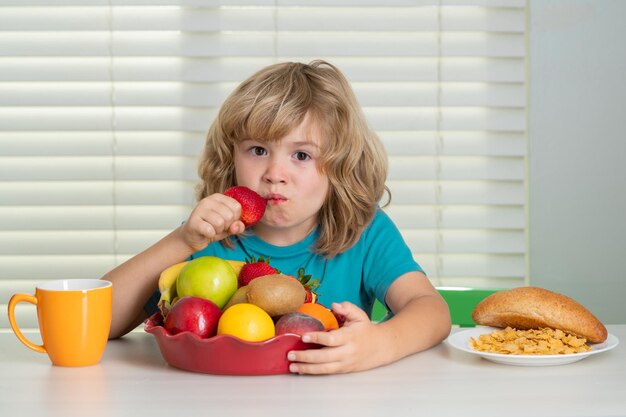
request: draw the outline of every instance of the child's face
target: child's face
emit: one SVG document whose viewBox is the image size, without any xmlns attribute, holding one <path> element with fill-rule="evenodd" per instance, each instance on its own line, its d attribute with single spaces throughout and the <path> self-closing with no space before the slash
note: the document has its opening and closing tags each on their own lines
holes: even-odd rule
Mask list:
<svg viewBox="0 0 626 417">
<path fill-rule="evenodd" d="M 253 140 L 245 140 L 235 146 L 235 170 L 238 185 L 242 185 L 254 190 L 269 201 L 262 221 L 254 228 L 258 233 L 273 233 L 277 230 L 285 241 L 272 243 L 277 244 L 300 240 L 313 230 L 319 221 L 317 215 L 325 200 L 329 187 L 328 177 L 317 170 L 320 153 L 321 134 L 315 123 L 307 115 L 302 123 L 279 141 L 270 143 Z"/>
</svg>

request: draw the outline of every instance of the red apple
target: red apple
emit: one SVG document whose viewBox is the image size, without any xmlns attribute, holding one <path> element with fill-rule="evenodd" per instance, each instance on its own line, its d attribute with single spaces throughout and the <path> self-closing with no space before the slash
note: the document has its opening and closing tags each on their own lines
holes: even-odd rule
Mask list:
<svg viewBox="0 0 626 417">
<path fill-rule="evenodd" d="M 192 332 L 202 338 L 208 338 L 214 336 L 217 331 L 217 326 L 222 313 L 219 307 L 213 302 L 203 298 L 190 296 L 186 296 L 179 299 L 173 306 L 165 319 L 164 328 L 171 334 L 175 334 L 186 331 Z"/>
<path fill-rule="evenodd" d="M 276 323 L 275 328 L 276 335 L 288 333 L 300 335 L 300 336 L 308 332 L 321 331 L 325 329 L 324 325 L 317 319 L 304 313 L 296 312 L 289 312 L 280 317 Z"/>
</svg>

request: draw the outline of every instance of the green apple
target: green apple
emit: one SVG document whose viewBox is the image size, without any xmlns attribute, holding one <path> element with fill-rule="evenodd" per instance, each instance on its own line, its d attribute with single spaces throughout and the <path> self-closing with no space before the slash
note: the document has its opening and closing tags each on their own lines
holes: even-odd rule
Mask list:
<svg viewBox="0 0 626 417">
<path fill-rule="evenodd" d="M 237 289 L 238 285 L 237 275 L 230 263 L 220 258 L 211 256 L 206 256 L 192 260 L 181 270 L 177 279 L 177 294 L 179 297 L 188 296 L 201 297 L 210 300 L 222 309 Z"/>
</svg>

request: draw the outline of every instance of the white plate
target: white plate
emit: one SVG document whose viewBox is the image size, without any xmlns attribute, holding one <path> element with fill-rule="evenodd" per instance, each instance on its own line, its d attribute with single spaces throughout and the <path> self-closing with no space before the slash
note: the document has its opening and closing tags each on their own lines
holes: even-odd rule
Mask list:
<svg viewBox="0 0 626 417">
<path fill-rule="evenodd" d="M 457 332 L 449 336 L 446 342 L 451 346 L 462 351 L 478 356 L 496 363 L 521 366 L 538 366 L 561 365 L 578 361 L 593 355 L 607 351 L 617 346 L 619 341 L 614 335 L 609 334 L 605 342 L 597 344 L 590 344 L 591 350 L 587 352 L 571 354 L 549 355 L 518 355 L 483 352 L 475 350 L 470 347 L 470 337 L 478 338 L 482 334 L 489 333 L 496 329 L 491 327 L 476 327 L 471 329 Z"/>
</svg>

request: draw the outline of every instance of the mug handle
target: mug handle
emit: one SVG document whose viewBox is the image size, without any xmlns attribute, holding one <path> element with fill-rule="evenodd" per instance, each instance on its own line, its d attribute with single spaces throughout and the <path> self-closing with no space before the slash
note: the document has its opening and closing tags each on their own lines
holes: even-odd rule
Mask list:
<svg viewBox="0 0 626 417">
<path fill-rule="evenodd" d="M 33 350 L 40 353 L 47 353 L 47 352 L 43 345 L 39 345 L 35 344 L 30 341 L 23 335 L 16 322 L 14 313 L 15 307 L 19 302 L 27 302 L 37 306 L 37 299 L 34 295 L 18 293 L 13 295 L 10 300 L 8 306 L 8 316 L 11 327 L 13 331 L 17 337 L 24 345 Z"/>
</svg>

